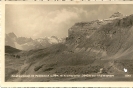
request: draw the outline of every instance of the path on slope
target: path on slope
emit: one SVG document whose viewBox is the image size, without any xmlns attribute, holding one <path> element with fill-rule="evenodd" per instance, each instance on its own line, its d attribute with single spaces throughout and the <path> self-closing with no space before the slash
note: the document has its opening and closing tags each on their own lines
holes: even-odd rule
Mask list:
<svg viewBox="0 0 133 88">
<path fill-rule="evenodd" d="M 112 67 L 115 71 L 116 73 L 116 71 L 122 73 L 123 73 L 125 72 L 121 70 L 115 66 L 114 61 L 115 60 L 113 60 L 108 63 L 108 64 L 110 68 L 108 70 L 112 69 Z"/>
</svg>

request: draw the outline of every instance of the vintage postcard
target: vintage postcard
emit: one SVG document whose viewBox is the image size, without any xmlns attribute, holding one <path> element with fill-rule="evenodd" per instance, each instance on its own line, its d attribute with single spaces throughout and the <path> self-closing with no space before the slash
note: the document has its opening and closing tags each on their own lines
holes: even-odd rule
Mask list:
<svg viewBox="0 0 133 88">
<path fill-rule="evenodd" d="M 8 86 L 20 86 L 18 85 L 27 86 L 54 86 L 54 84 L 59 84 L 56 86 L 78 86 L 82 85 L 87 86 L 123 86 L 130 87 L 128 86 L 133 86 L 133 26 L 133 3 L 129 2 L 128 3 L 122 2 L 99 2 L 75 1 L 61 2 L 29 1 L 1 1 L 2 8 L 2 12 L 1 39 L 2 43 L 1 48 L 1 61 L 2 65 L 1 69 L 2 73 L 2 84 Z"/>
</svg>

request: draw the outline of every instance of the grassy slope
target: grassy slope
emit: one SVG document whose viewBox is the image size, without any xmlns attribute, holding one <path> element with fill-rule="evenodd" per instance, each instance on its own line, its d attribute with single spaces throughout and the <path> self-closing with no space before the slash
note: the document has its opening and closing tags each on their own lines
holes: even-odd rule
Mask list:
<svg viewBox="0 0 133 88">
<path fill-rule="evenodd" d="M 30 53 L 27 53 L 29 57 L 26 57 L 29 59 L 26 59 L 25 63 L 21 68 L 21 70 L 19 70 L 19 74 L 23 75 L 26 74 L 62 74 L 95 74 L 99 72 L 99 70 L 101 67 L 105 69 L 104 71 L 105 73 L 103 74 L 111 74 L 109 73 L 118 74 L 120 72 L 115 69 L 109 65 L 109 62 L 113 61 L 111 60 L 101 60 L 98 58 L 94 57 L 90 57 L 87 53 L 84 52 L 74 53 L 67 51 L 67 47 L 63 45 L 56 45 L 52 47 L 47 48 L 49 49 L 44 49 L 37 51 L 39 50 L 31 51 L 35 53 L 28 52 Z M 16 79 L 13 81 L 60 81 L 62 80 L 67 81 L 74 80 L 76 81 L 81 80 L 86 80 L 84 81 L 91 80 L 89 81 L 98 80 L 108 80 L 110 79 L 102 78 L 98 79 L 94 78 L 95 79 L 91 78 L 45 78 L 41 77 L 39 78 L 28 78 Z M 133 60 L 128 60 L 126 61 L 125 59 L 123 60 L 112 60 L 115 61 L 113 65 L 118 66 L 116 67 L 123 71 L 123 67 L 130 69 L 129 72 L 131 74 L 133 74 L 132 66 Z M 120 80 L 121 77 L 116 78 L 116 79 Z M 115 80 L 115 78 L 111 78 L 113 79 L 111 80 Z M 124 72 L 122 72 L 121 74 L 124 74 Z M 125 80 L 129 80 L 131 79 L 127 79 Z M 58 48 L 61 47 L 63 48 Z M 124 79 L 126 78 L 121 78 Z M 125 60 L 126 62 L 125 64 Z"/>
</svg>

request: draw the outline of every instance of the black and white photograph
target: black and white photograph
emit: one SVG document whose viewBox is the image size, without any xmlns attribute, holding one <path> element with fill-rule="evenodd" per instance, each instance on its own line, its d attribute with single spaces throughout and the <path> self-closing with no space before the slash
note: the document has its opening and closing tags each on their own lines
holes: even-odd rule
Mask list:
<svg viewBox="0 0 133 88">
<path fill-rule="evenodd" d="M 5 7 L 5 45 L 5 55 L 5 78 L 5 82 L 117 82 L 128 82 L 133 81 L 133 9 L 133 4 L 77 4 L 67 4 L 63 5 L 59 4 L 6 4 Z"/>
</svg>

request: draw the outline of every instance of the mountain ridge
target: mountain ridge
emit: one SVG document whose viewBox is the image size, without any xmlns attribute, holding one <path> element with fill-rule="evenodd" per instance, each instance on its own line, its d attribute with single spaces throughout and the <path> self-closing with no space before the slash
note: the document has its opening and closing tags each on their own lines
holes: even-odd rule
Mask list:
<svg viewBox="0 0 133 88">
<path fill-rule="evenodd" d="M 128 30 L 126 31 L 121 28 L 129 28 L 127 29 L 131 28 L 132 31 L 131 25 L 132 27 L 133 23 L 133 15 L 131 15 L 125 18 L 119 19 L 110 20 L 112 21 L 107 23 L 102 22 L 104 23 L 101 23 L 105 25 L 100 25 L 99 27 L 99 24 L 94 25 L 97 27 L 92 27 L 92 29 L 89 25 L 88 28 L 86 28 L 86 24 L 88 24 L 87 25 L 91 23 L 87 23 L 83 24 L 84 26 L 81 27 L 82 23 L 76 23 L 75 26 L 72 26 L 69 31 L 69 37 L 67 39 L 67 43 L 70 44 L 74 44 L 74 42 L 76 46 L 77 44 L 79 45 L 75 47 L 81 47 L 86 46 L 86 48 L 89 47 L 95 46 L 95 49 L 97 44 L 97 47 L 101 48 L 99 47 L 101 47 L 105 48 L 102 50 L 106 50 L 108 45 L 109 45 L 115 36 L 122 36 L 122 34 L 125 33 L 129 32 L 128 31 Z M 91 44 L 86 45 L 87 41 L 91 42 Z M 97 23 L 98 22 L 100 21 L 92 21 L 94 22 L 93 24 Z M 104 45 L 100 42 L 103 42 L 104 44 L 106 43 L 106 45 Z M 121 30 L 123 33 L 120 33 Z M 95 37 L 98 36 L 100 37 Z M 105 38 L 104 40 L 102 39 Z M 106 41 L 107 41 L 109 42 L 105 42 Z M 80 27 L 77 27 L 78 26 Z M 117 30 L 118 29 L 120 30 Z M 94 42 L 96 43 L 93 43 Z"/>
<path fill-rule="evenodd" d="M 60 39 L 55 36 L 40 38 L 35 39 L 23 37 L 18 37 L 12 32 L 7 34 L 6 35 L 5 41 L 6 45 L 22 50 L 28 50 L 35 49 L 44 48 L 49 46 L 53 44 L 62 43 L 64 42 L 63 39 Z"/>
</svg>

